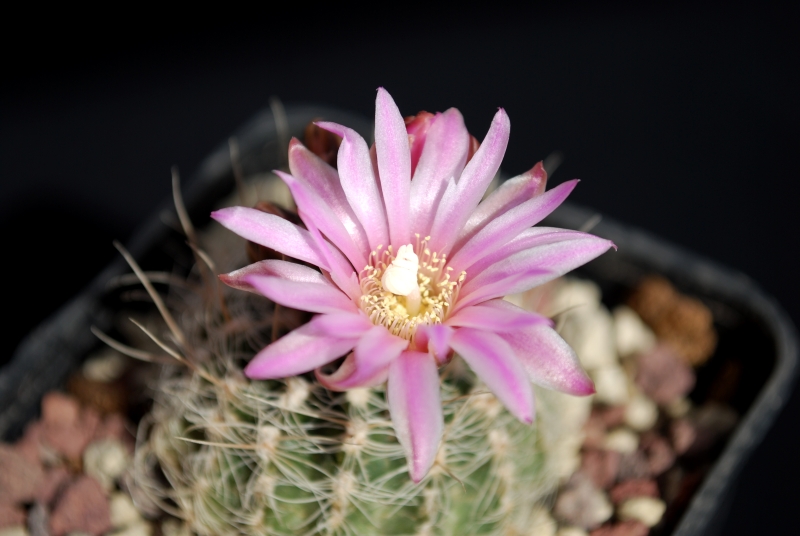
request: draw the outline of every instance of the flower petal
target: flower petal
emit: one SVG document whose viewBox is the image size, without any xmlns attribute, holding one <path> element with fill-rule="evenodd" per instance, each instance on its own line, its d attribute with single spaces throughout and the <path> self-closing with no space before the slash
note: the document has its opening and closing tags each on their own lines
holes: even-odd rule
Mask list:
<svg viewBox="0 0 800 536">
<path fill-rule="evenodd" d="M 532 387 L 526 373 L 509 344 L 496 334 L 469 328 L 462 328 L 455 331 L 450 345 L 467 363 L 476 374 L 519 421 L 529 424 L 533 422 L 535 413 Z"/>
<path fill-rule="evenodd" d="M 541 161 L 529 171 L 506 181 L 502 184 L 484 200 L 477 207 L 470 216 L 460 233 L 453 249 L 457 250 L 488 223 L 500 215 L 537 195 L 543 194 L 546 183 L 547 177 Z"/>
<path fill-rule="evenodd" d="M 447 252 L 452 247 L 457 235 L 483 196 L 489 184 L 496 174 L 498 170 L 507 146 L 510 130 L 510 123 L 506 112 L 501 107 L 496 114 L 480 148 L 466 166 L 457 182 L 459 203 L 454 203 L 448 206 L 441 206 L 437 212 L 430 234 L 432 238 L 431 245 L 433 250 Z"/>
<path fill-rule="evenodd" d="M 330 390 L 341 391 L 358 387 L 371 387 L 383 383 L 388 378 L 388 368 L 391 362 L 399 356 L 408 346 L 408 341 L 393 335 L 383 326 L 374 326 L 361 336 L 353 352 L 333 374 L 327 375 L 318 369 L 315 373 L 320 383 Z"/>
<path fill-rule="evenodd" d="M 593 394 L 595 391 L 593 383 L 581 366 L 577 356 L 574 351 L 558 334 L 554 329 L 544 326 L 533 326 L 508 334 L 504 337 L 508 342 L 527 373 L 531 381 L 546 388 L 580 396 Z"/>
<path fill-rule="evenodd" d="M 254 287 L 257 292 L 277 303 L 292 308 L 317 313 L 355 312 L 358 310 L 352 300 L 325 279 L 320 273 L 320 282 L 301 282 L 270 276 L 251 275 L 245 280 Z"/>
<path fill-rule="evenodd" d="M 361 296 L 361 291 L 356 274 L 352 266 L 339 251 L 330 245 L 323 237 L 311 218 L 305 218 L 304 221 L 318 249 L 330 267 L 329 273 L 333 282 L 355 302 L 359 300 Z M 301 209 L 299 216 L 303 219 L 303 213 Z"/>
<path fill-rule="evenodd" d="M 337 157 L 337 165 L 342 187 L 350 205 L 357 216 L 367 235 L 371 249 L 376 249 L 378 245 L 389 246 L 389 235 L 385 209 L 378 182 L 376 180 L 368 148 L 364 139 L 353 130 L 335 123 L 325 122 L 320 122 L 316 125 L 343 138 Z"/>
<path fill-rule="evenodd" d="M 451 108 L 436 117 L 426 134 L 425 141 L 419 161 L 411 182 L 410 190 L 412 231 L 423 237 L 429 235 L 441 199 L 443 195 L 449 179 L 459 177 L 464 169 L 469 148 L 470 137 L 461 114 L 457 109 Z"/>
<path fill-rule="evenodd" d="M 441 324 L 434 324 L 430 325 L 421 325 L 417 327 L 414 340 L 418 350 L 426 350 L 435 357 L 437 361 L 440 365 L 445 363 L 449 358 L 451 353 L 450 342 L 454 331 L 451 327 Z"/>
<path fill-rule="evenodd" d="M 487 283 L 474 289 L 469 295 L 460 295 L 454 309 L 451 314 L 454 315 L 459 311 L 467 307 L 490 300 L 526 290 L 534 286 L 531 282 L 535 282 L 548 274 L 546 271 L 536 268 L 529 268 L 519 273 L 512 275 L 506 278 Z"/>
<path fill-rule="evenodd" d="M 366 234 L 358 219 L 349 203 L 342 187 L 338 172 L 332 167 L 309 150 L 301 143 L 297 139 L 293 138 L 289 146 L 289 166 L 293 176 L 303 179 L 324 202 L 341 222 L 360 251 L 365 252 L 370 251 L 369 242 Z"/>
<path fill-rule="evenodd" d="M 228 274 L 221 274 L 217 277 L 225 284 L 234 288 L 251 292 L 258 292 L 247 279 L 251 276 L 273 276 L 300 282 L 326 282 L 321 274 L 317 271 L 302 265 L 296 263 L 278 260 L 268 259 L 251 264 Z"/>
<path fill-rule="evenodd" d="M 251 379 L 270 379 L 283 378 L 308 372 L 326 364 L 349 352 L 358 342 L 358 338 L 345 338 L 333 336 L 324 325 L 328 315 L 320 315 L 260 351 L 247 366 L 244 372 Z"/>
<path fill-rule="evenodd" d="M 388 382 L 388 402 L 391 416 L 396 435 L 406 454 L 410 476 L 415 483 L 420 482 L 433 465 L 443 432 L 443 417 L 439 389 L 439 376 L 435 360 L 428 353 L 405 351 L 390 364 Z"/>
<path fill-rule="evenodd" d="M 308 228 L 310 218 L 314 225 L 338 248 L 343 252 L 353 266 L 360 270 L 367 264 L 365 252 L 357 246 L 343 224 L 322 198 L 304 181 L 276 169 L 274 172 L 287 184 L 298 206 L 298 212 Z"/>
<path fill-rule="evenodd" d="M 275 250 L 286 255 L 321 267 L 328 270 L 329 266 L 325 259 L 321 254 L 313 238 L 308 231 L 280 217 L 251 208 L 243 207 L 229 207 L 211 213 L 211 217 L 227 228 L 245 239 Z"/>
<path fill-rule="evenodd" d="M 575 187 L 578 181 L 574 180 L 564 183 L 511 209 L 490 222 L 478 232 L 451 256 L 449 263 L 456 273 L 467 269 L 473 264 L 482 258 L 496 251 L 527 228 L 536 224 L 558 207 Z"/>
<path fill-rule="evenodd" d="M 379 87 L 376 102 L 375 129 L 375 143 L 381 188 L 385 205 L 391 243 L 395 249 L 409 243 L 410 236 L 409 213 L 409 195 L 411 176 L 411 159 L 408 135 L 403 118 L 393 99 L 385 89 Z"/>
<path fill-rule="evenodd" d="M 478 291 L 484 286 L 523 272 L 531 268 L 537 268 L 544 271 L 539 278 L 528 280 L 531 287 L 540 285 L 564 274 L 574 269 L 597 257 L 612 247 L 613 243 L 608 240 L 584 233 L 567 234 L 568 238 L 555 242 L 547 243 L 523 250 L 493 264 L 468 280 L 461 289 L 460 294 L 465 300 L 473 291 Z"/>
<path fill-rule="evenodd" d="M 552 325 L 552 320 L 509 304 L 514 308 L 492 307 L 490 303 L 504 301 L 496 299 L 478 305 L 463 308 L 446 320 L 447 326 L 460 327 L 466 327 L 498 333 L 512 331 L 536 325 Z"/>
</svg>

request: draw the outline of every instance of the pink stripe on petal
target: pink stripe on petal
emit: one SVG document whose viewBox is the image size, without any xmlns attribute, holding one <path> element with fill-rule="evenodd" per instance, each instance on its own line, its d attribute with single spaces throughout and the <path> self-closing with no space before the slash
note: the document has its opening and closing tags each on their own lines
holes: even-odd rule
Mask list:
<svg viewBox="0 0 800 536">
<path fill-rule="evenodd" d="M 389 233 L 384 204 L 380 188 L 375 176 L 372 163 L 367 145 L 363 138 L 353 130 L 337 124 L 328 122 L 320 122 L 316 125 L 343 138 L 337 157 L 337 165 L 342 187 L 350 205 L 357 216 L 367 235 L 372 250 L 376 249 L 378 245 L 389 246 Z"/>
<path fill-rule="evenodd" d="M 574 351 L 558 334 L 555 330 L 544 326 L 535 326 L 507 334 L 505 337 L 526 371 L 531 381 L 546 388 L 580 396 L 589 395 L 595 392 L 593 383 L 581 366 L 577 356 Z"/>
<path fill-rule="evenodd" d="M 245 375 L 253 379 L 272 379 L 289 377 L 311 371 L 328 363 L 349 352 L 357 343 L 357 338 L 345 339 L 324 334 L 319 328 L 316 321 L 320 317 L 316 317 L 308 323 L 296 329 L 259 352 L 250 362 L 245 369 Z"/>
<path fill-rule="evenodd" d="M 458 193 L 459 203 L 446 207 L 441 207 L 435 219 L 431 234 L 440 250 L 446 252 L 450 250 L 458 234 L 481 199 L 490 183 L 498 171 L 507 146 L 510 132 L 510 123 L 506 112 L 501 108 L 495 115 L 489 130 L 480 147 L 474 156 L 467 164 L 458 181 Z M 446 212 L 442 213 L 441 208 L 445 208 Z"/>
<path fill-rule="evenodd" d="M 341 222 L 360 251 L 365 252 L 370 251 L 369 242 L 365 232 L 348 201 L 341 184 L 338 172 L 324 161 L 310 151 L 297 140 L 293 138 L 289 147 L 289 165 L 292 175 L 306 181 L 313 190 L 318 195 Z"/>
<path fill-rule="evenodd" d="M 612 247 L 613 243 L 607 240 L 587 234 L 582 234 L 571 239 L 538 246 L 521 251 L 495 263 L 467 281 L 460 291 L 465 298 L 474 291 L 479 290 L 482 286 L 496 282 L 526 271 L 533 267 L 543 271 L 540 277 L 528 281 L 531 287 L 541 285 L 574 269 L 597 257 Z"/>
<path fill-rule="evenodd" d="M 329 265 L 320 252 L 309 232 L 288 221 L 277 216 L 260 211 L 256 209 L 243 207 L 229 207 L 211 213 L 211 217 L 227 228 L 245 239 L 275 250 L 288 256 L 328 269 Z"/>
<path fill-rule="evenodd" d="M 274 171 L 288 186 L 298 206 L 298 213 L 304 217 L 304 223 L 309 227 L 308 217 L 312 220 L 313 224 L 337 247 L 346 255 L 352 265 L 359 270 L 366 266 L 365 251 L 360 250 L 342 223 L 321 197 L 317 194 L 302 180 L 280 171 Z"/>
<path fill-rule="evenodd" d="M 329 274 L 335 285 L 339 287 L 354 302 L 359 300 L 361 296 L 361 291 L 357 276 L 351 264 L 346 260 L 342 254 L 325 240 L 310 218 L 303 220 L 306 224 L 311 235 L 318 249 L 330 267 Z M 303 219 L 303 214 L 301 210 L 299 216 Z"/>
<path fill-rule="evenodd" d="M 494 333 L 467 328 L 462 328 L 455 331 L 451 344 L 453 348 L 467 363 L 477 375 L 519 421 L 532 424 L 535 414 L 533 392 L 528 376 L 508 343 Z"/>
<path fill-rule="evenodd" d="M 248 277 L 255 275 L 280 277 L 286 279 L 302 282 L 327 282 L 319 272 L 306 266 L 295 263 L 285 261 L 268 259 L 251 264 L 228 274 L 222 274 L 218 276 L 221 281 L 231 287 L 252 292 L 257 292 L 254 288 L 247 280 Z"/>
<path fill-rule="evenodd" d="M 405 351 L 390 364 L 387 390 L 389 410 L 397 438 L 405 452 L 411 478 L 415 483 L 419 483 L 426 475 L 434 463 L 443 431 L 443 418 L 439 388 L 439 376 L 435 360 L 428 353 Z"/>
<path fill-rule="evenodd" d="M 473 264 L 482 258 L 498 250 L 528 227 L 535 225 L 559 206 L 571 192 L 577 184 L 578 180 L 572 180 L 564 183 L 550 190 L 523 203 L 492 220 L 469 240 L 450 258 L 449 264 L 457 274 L 462 270 L 466 270 Z"/>
<path fill-rule="evenodd" d="M 358 387 L 369 387 L 381 384 L 387 379 L 389 365 L 395 359 L 408 347 L 408 341 L 393 335 L 383 326 L 374 326 L 361 336 L 353 352 L 333 374 L 327 375 L 317 369 L 316 376 L 326 388 L 337 391 L 342 391 Z"/>
<path fill-rule="evenodd" d="M 409 243 L 410 236 L 409 213 L 409 195 L 411 176 L 411 157 L 407 130 L 402 116 L 393 99 L 385 89 L 379 87 L 376 102 L 375 129 L 375 143 L 381 188 L 385 205 L 391 243 L 395 249 Z"/>
<path fill-rule="evenodd" d="M 457 109 L 452 108 L 438 115 L 427 132 L 425 142 L 419 162 L 413 176 L 410 189 L 412 230 L 424 237 L 430 234 L 436 213 L 449 179 L 459 177 L 463 171 L 469 149 L 470 137 L 461 114 Z"/>
<path fill-rule="evenodd" d="M 543 193 L 547 178 L 546 173 L 540 161 L 529 171 L 506 181 L 502 184 L 484 200 L 477 207 L 472 213 L 461 231 L 455 244 L 453 250 L 457 250 L 481 229 L 498 216 L 539 194 Z"/>
<path fill-rule="evenodd" d="M 531 313 L 520 308 L 512 309 L 504 309 L 493 307 L 487 307 L 483 304 L 475 306 L 465 307 L 446 320 L 446 325 L 454 327 L 466 327 L 499 333 L 515 330 L 536 325 L 549 325 L 553 322 L 542 316 Z"/>
<path fill-rule="evenodd" d="M 555 325 L 552 319 L 541 315 L 537 313 L 525 310 L 502 298 L 486 301 L 481 303 L 479 307 L 497 310 L 516 312 L 522 311 L 526 314 L 535 316 L 540 320 L 534 325 L 545 325 L 551 327 Z"/>
<path fill-rule="evenodd" d="M 317 313 L 355 312 L 358 310 L 351 299 L 327 281 L 316 283 L 289 281 L 278 277 L 253 275 L 246 279 L 255 289 L 259 293 L 279 304 L 295 309 Z"/>
<path fill-rule="evenodd" d="M 450 341 L 454 331 L 451 327 L 441 324 L 435 324 L 431 325 L 421 325 L 417 327 L 414 341 L 418 350 L 423 351 L 427 350 L 430 354 L 434 356 L 440 365 L 445 363 L 451 357 Z"/>
</svg>

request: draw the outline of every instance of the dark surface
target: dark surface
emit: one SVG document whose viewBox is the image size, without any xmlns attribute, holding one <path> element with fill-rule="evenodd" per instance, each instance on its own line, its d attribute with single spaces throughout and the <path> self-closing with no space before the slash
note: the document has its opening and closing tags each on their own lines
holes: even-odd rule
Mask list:
<svg viewBox="0 0 800 536">
<path fill-rule="evenodd" d="M 408 13 L 369 25 L 348 12 L 225 15 L 205 26 L 179 19 L 152 24 L 36 26 L 3 44 L 5 80 L 0 91 L 0 235 L 4 239 L 3 271 L 7 312 L 0 361 L 7 359 L 23 335 L 84 285 L 115 255 L 110 239 L 125 238 L 169 193 L 169 167 L 176 163 L 188 177 L 202 157 L 276 94 L 287 102 L 320 102 L 371 116 L 376 86 L 388 88 L 404 113 L 458 106 L 475 136 L 481 139 L 497 106 L 509 111 L 513 133 L 503 168 L 516 174 L 558 149 L 566 158 L 552 184 L 575 177 L 584 179 L 571 199 L 747 273 L 778 299 L 798 325 L 800 321 L 800 287 L 797 283 L 798 174 L 795 162 L 800 146 L 800 65 L 794 12 L 770 7 L 688 6 L 596 9 L 572 3 L 561 7 L 547 4 L 522 11 L 469 12 L 462 6 L 455 12 Z M 723 534 L 793 534 L 800 476 L 799 398 L 797 393 L 746 469 Z"/>
</svg>

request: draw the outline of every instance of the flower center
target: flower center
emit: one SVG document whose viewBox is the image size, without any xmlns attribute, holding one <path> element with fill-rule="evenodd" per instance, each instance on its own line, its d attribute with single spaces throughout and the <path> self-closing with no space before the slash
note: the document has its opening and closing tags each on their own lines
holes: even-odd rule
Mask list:
<svg viewBox="0 0 800 536">
<path fill-rule="evenodd" d="M 380 246 L 370 254 L 369 263 L 360 274 L 360 284 L 362 292 L 361 307 L 375 325 L 383 325 L 393 334 L 412 341 L 418 325 L 441 323 L 455 304 L 459 289 L 466 277 L 466 272 L 462 272 L 455 281 L 451 279 L 452 268 L 447 266 L 446 255 L 441 255 L 426 248 L 430 237 L 421 240 L 418 234 L 416 248 L 410 244 L 401 246 L 395 255 L 391 246 L 385 249 Z"/>
</svg>

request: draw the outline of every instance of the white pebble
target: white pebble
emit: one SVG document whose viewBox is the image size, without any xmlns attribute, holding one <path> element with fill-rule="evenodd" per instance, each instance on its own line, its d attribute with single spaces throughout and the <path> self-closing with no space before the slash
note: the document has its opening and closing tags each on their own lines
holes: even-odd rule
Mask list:
<svg viewBox="0 0 800 536">
<path fill-rule="evenodd" d="M 29 536 L 29 533 L 25 527 L 21 526 L 10 526 L 12 527 L 7 527 L 0 529 L 0 536 Z"/>
<path fill-rule="evenodd" d="M 120 441 L 110 439 L 105 439 L 91 443 L 85 450 L 83 456 L 84 470 L 86 474 L 95 478 L 105 489 L 109 490 L 113 489 L 115 480 L 122 475 L 129 465 L 129 456 L 127 451 Z"/>
<path fill-rule="evenodd" d="M 631 399 L 626 408 L 625 415 L 625 420 L 626 424 L 635 430 L 642 432 L 650 429 L 655 425 L 658 417 L 658 412 L 657 405 L 650 399 L 641 394 L 637 394 Z"/>
<path fill-rule="evenodd" d="M 579 358 L 584 368 L 591 370 L 616 365 L 618 361 L 615 344 L 612 318 L 610 314 L 603 306 L 592 305 L 585 307 L 576 307 L 565 312 L 563 321 L 559 325 L 558 331 L 567 342 L 572 346 Z"/>
<path fill-rule="evenodd" d="M 109 349 L 87 359 L 82 366 L 82 373 L 85 378 L 94 381 L 106 383 L 119 379 L 125 371 L 127 363 L 126 358 L 115 351 Z"/>
<path fill-rule="evenodd" d="M 173 519 L 168 519 L 163 522 L 161 527 L 163 536 L 191 536 L 190 530 L 187 525 L 183 522 L 179 520 Z"/>
<path fill-rule="evenodd" d="M 611 405 L 621 405 L 627 403 L 629 398 L 628 383 L 628 379 L 624 370 L 618 366 L 609 366 L 593 371 L 591 374 L 594 380 L 596 392 L 595 397 L 597 401 Z"/>
<path fill-rule="evenodd" d="M 533 511 L 530 522 L 530 527 L 531 531 L 528 535 L 532 536 L 556 536 L 557 524 L 551 515 L 544 508 L 536 506 Z"/>
<path fill-rule="evenodd" d="M 142 521 L 142 518 L 128 495 L 124 493 L 113 493 L 110 499 L 110 519 L 112 526 L 116 529 L 132 526 L 138 522 Z"/>
<path fill-rule="evenodd" d="M 111 533 L 107 536 L 152 536 L 153 532 L 153 528 L 151 524 L 145 521 L 141 521 L 133 525 Z"/>
<path fill-rule="evenodd" d="M 661 519 L 666 509 L 665 503 L 657 498 L 647 497 L 636 497 L 624 501 L 620 506 L 618 512 L 620 519 L 625 520 L 636 520 L 641 522 L 649 527 L 655 526 Z"/>
<path fill-rule="evenodd" d="M 644 352 L 652 349 L 656 343 L 656 337 L 652 331 L 641 319 L 636 312 L 626 306 L 617 306 L 613 312 L 615 339 L 618 353 L 622 356 L 627 356 Z"/>
<path fill-rule="evenodd" d="M 563 527 L 557 532 L 556 536 L 589 536 L 588 532 L 582 528 L 573 526 Z"/>
<path fill-rule="evenodd" d="M 639 443 L 639 438 L 637 434 L 630 430 L 625 428 L 618 428 L 607 434 L 604 443 L 606 449 L 618 452 L 622 454 L 632 454 L 637 450 Z"/>
<path fill-rule="evenodd" d="M 681 398 L 676 399 L 666 405 L 664 409 L 669 416 L 676 419 L 686 416 L 692 408 L 692 402 L 686 398 L 681 397 Z"/>
</svg>

